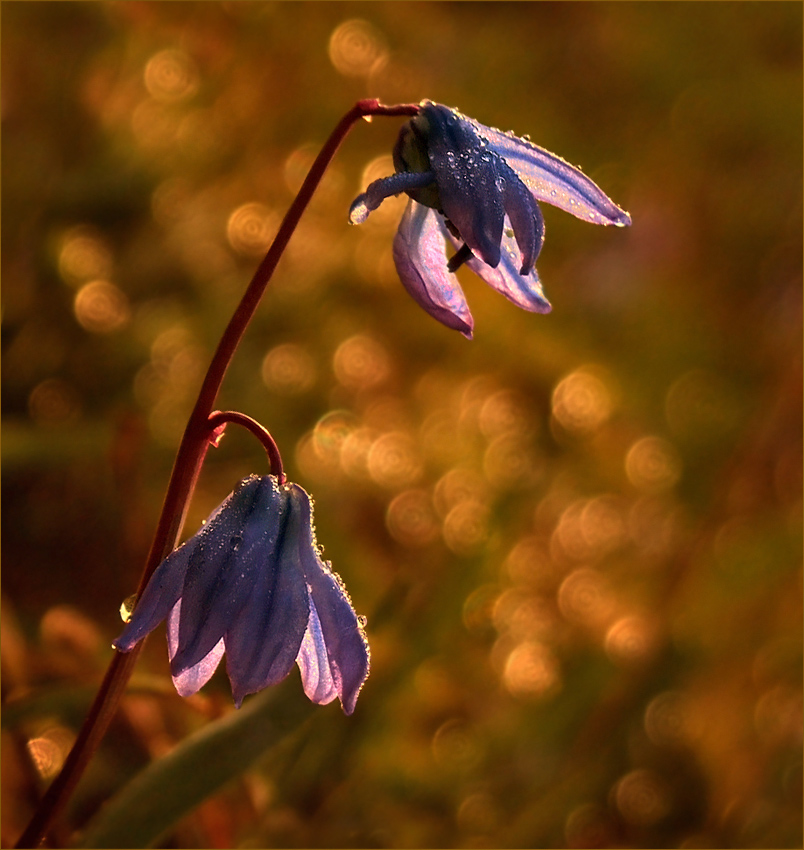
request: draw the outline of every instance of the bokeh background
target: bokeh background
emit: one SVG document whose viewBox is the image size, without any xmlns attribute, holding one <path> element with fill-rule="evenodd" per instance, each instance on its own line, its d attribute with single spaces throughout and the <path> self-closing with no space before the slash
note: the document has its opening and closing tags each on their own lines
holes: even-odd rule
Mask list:
<svg viewBox="0 0 804 850">
<path fill-rule="evenodd" d="M 323 140 L 355 99 L 374 95 L 389 103 L 431 98 L 488 124 L 514 130 L 579 165 L 634 217 L 631 230 L 592 227 L 549 207 L 539 271 L 554 310 L 548 317 L 521 312 L 464 270 L 460 274 L 477 326 L 472 343 L 423 314 L 397 281 L 389 247 L 405 199 L 388 202 L 360 228 L 347 225 L 348 203 L 370 180 L 389 173 L 399 118 L 354 127 L 293 239 L 226 380 L 219 404 L 257 417 L 277 438 L 291 477 L 315 495 L 318 537 L 368 623 L 374 668 L 351 719 L 336 704 L 321 708 L 156 839 L 161 847 L 800 847 L 802 843 L 802 305 L 802 7 L 796 3 L 577 3 L 7 2 L 2 4 L 3 606 L 3 844 L 14 842 L 72 742 L 121 626 L 119 605 L 136 587 L 182 428 L 219 334 Z M 81 843 L 97 812 L 141 770 L 234 709 L 223 670 L 195 699 L 182 700 L 170 688 L 162 633 L 150 638 L 123 707 L 61 823 L 56 843 Z M 231 429 L 204 469 L 185 532 L 189 535 L 244 475 L 268 471 L 254 438 Z M 271 695 L 279 711 L 301 711 L 305 702 L 295 671 Z"/>
</svg>

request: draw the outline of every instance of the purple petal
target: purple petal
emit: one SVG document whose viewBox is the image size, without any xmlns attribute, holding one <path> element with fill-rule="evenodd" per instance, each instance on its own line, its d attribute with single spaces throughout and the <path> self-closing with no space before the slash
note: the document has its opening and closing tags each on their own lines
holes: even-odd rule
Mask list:
<svg viewBox="0 0 804 850">
<path fill-rule="evenodd" d="M 312 602 L 319 621 L 321 641 L 325 647 L 330 674 L 345 713 L 349 715 L 353 713 L 359 692 L 369 673 L 369 649 L 365 635 L 346 591 L 338 576 L 332 572 L 319 556 L 315 540 L 312 521 L 312 510 L 309 498 L 302 488 L 293 483 L 291 501 L 300 505 L 304 528 L 303 538 L 300 542 L 300 555 Z"/>
<path fill-rule="evenodd" d="M 238 708 L 247 694 L 254 693 L 285 678 L 296 660 L 309 617 L 308 591 L 299 553 L 300 540 L 305 539 L 305 518 L 298 504 L 291 497 L 292 489 L 284 485 L 281 489 L 282 502 L 278 510 L 270 501 L 263 502 L 255 516 L 254 523 L 274 525 L 271 545 L 260 547 L 253 555 L 259 566 L 249 577 L 247 600 L 229 625 L 224 638 L 227 660 L 227 669 L 235 702 Z"/>
<path fill-rule="evenodd" d="M 179 625 L 178 649 L 173 659 L 171 668 L 174 676 L 194 666 L 208 655 L 227 631 L 251 596 L 252 590 L 265 568 L 266 553 L 273 551 L 279 534 L 279 518 L 286 498 L 281 494 L 275 478 L 253 476 L 242 481 L 213 517 L 195 537 L 196 545 L 190 557 L 182 594 L 182 609 Z"/>
<path fill-rule="evenodd" d="M 310 598 L 310 610 L 307 629 L 303 638 L 296 662 L 300 670 L 304 691 L 308 698 L 316 704 L 327 704 L 338 696 L 338 691 L 331 672 L 326 648 L 319 619 L 314 602 Z"/>
<path fill-rule="evenodd" d="M 393 257 L 400 278 L 407 291 L 424 310 L 447 327 L 460 331 L 468 339 L 472 338 L 473 320 L 457 277 L 448 271 L 444 239 L 439 218 L 434 210 L 410 200 L 405 210 L 393 243 Z"/>
<path fill-rule="evenodd" d="M 496 266 L 499 261 L 504 212 L 497 183 L 497 172 L 493 155 L 487 148 L 486 142 L 478 136 L 474 125 L 457 111 L 439 104 L 425 102 L 420 113 L 428 123 L 427 142 L 431 167 L 435 171 L 441 205 L 445 216 L 455 225 L 463 240 L 473 252 L 491 266 Z"/>
<path fill-rule="evenodd" d="M 514 233 L 515 238 L 521 254 L 520 274 L 527 275 L 533 268 L 543 245 L 545 231 L 544 218 L 536 201 L 516 174 L 502 159 L 499 165 L 501 192 L 504 207 Z"/>
<path fill-rule="evenodd" d="M 195 548 L 196 539 L 192 538 L 168 556 L 156 569 L 136 605 L 133 613 L 123 632 L 113 643 L 114 648 L 127 653 L 143 638 L 165 619 L 180 597 L 185 578 L 189 560 Z"/>
<path fill-rule="evenodd" d="M 172 677 L 176 689 L 180 696 L 186 697 L 194 694 L 207 683 L 214 673 L 224 653 L 224 642 L 222 638 L 209 653 L 195 665 Z M 179 600 L 167 616 L 168 657 L 172 660 L 178 649 L 181 600 Z"/>
<path fill-rule="evenodd" d="M 591 223 L 605 225 L 627 226 L 631 224 L 630 215 L 619 207 L 589 178 L 578 169 L 556 155 L 524 139 L 481 124 L 472 119 L 466 118 L 474 127 L 478 134 L 488 140 L 493 149 L 503 157 L 528 187 L 536 199 L 547 202 Z"/>
<path fill-rule="evenodd" d="M 485 282 L 524 310 L 545 314 L 551 312 L 552 306 L 544 295 L 537 271 L 533 268 L 526 276 L 519 273 L 519 254 L 512 230 L 507 219 L 502 242 L 501 260 L 497 268 L 491 268 L 475 257 L 469 259 L 466 264 Z M 450 237 L 454 243 L 459 244 L 454 238 Z"/>
</svg>

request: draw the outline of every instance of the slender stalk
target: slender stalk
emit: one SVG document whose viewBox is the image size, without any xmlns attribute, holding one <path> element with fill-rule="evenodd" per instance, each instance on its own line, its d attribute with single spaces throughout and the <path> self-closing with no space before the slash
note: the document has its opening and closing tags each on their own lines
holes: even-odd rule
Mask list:
<svg viewBox="0 0 804 850">
<path fill-rule="evenodd" d="M 370 116 L 413 116 L 420 110 L 416 104 L 385 106 L 375 99 L 360 100 L 345 114 L 324 144 L 286 215 L 265 257 L 257 269 L 217 346 L 177 452 L 158 524 L 137 592 L 141 594 L 155 569 L 177 544 L 200 470 L 210 443 L 210 416 L 227 370 L 289 240 L 332 158 L 355 122 Z M 60 772 L 44 795 L 38 809 L 16 846 L 20 848 L 35 848 L 43 841 L 51 825 L 64 808 L 114 715 L 142 646 L 143 641 L 127 654 L 116 651 L 78 736 Z"/>
<path fill-rule="evenodd" d="M 210 431 L 209 442 L 216 447 L 223 435 L 224 429 L 228 423 L 238 424 L 251 432 L 263 445 L 269 460 L 271 472 L 278 480 L 280 484 L 284 484 L 286 480 L 280 452 L 272 436 L 262 425 L 252 418 L 237 411 L 215 411 L 208 417 L 208 424 Z"/>
</svg>

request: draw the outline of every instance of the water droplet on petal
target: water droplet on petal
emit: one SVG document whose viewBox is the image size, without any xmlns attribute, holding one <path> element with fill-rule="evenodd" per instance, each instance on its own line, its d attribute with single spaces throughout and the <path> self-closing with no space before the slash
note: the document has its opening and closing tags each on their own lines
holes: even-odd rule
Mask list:
<svg viewBox="0 0 804 850">
<path fill-rule="evenodd" d="M 359 624 L 360 628 L 365 628 L 367 624 L 367 617 L 360 614 L 357 618 L 358 626 Z"/>
<path fill-rule="evenodd" d="M 123 622 L 128 623 L 132 617 L 136 603 L 138 598 L 136 593 L 126 598 L 120 606 L 120 615 Z"/>
<path fill-rule="evenodd" d="M 237 551 L 242 543 L 242 536 L 236 535 L 231 537 L 230 542 L 231 548 L 232 546 L 233 551 Z"/>
</svg>

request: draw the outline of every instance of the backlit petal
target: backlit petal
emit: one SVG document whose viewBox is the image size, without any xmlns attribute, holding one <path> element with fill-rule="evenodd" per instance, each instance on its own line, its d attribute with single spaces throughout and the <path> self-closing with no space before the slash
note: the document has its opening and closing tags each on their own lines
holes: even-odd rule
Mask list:
<svg viewBox="0 0 804 850">
<path fill-rule="evenodd" d="M 508 163 L 528 187 L 535 198 L 552 204 L 584 220 L 595 224 L 625 226 L 631 223 L 630 215 L 619 207 L 586 175 L 560 157 L 518 136 L 489 127 L 467 118 L 479 135 L 487 139 L 490 144 Z"/>
<path fill-rule="evenodd" d="M 308 594 L 299 554 L 299 541 L 304 535 L 304 518 L 299 507 L 289 496 L 289 487 L 283 485 L 278 507 L 266 500 L 252 524 L 272 524 L 271 545 L 258 548 L 254 555 L 258 567 L 250 572 L 246 601 L 229 623 L 224 637 L 228 673 L 236 706 L 240 705 L 244 697 L 282 680 L 289 672 L 295 662 L 308 621 L 309 611 Z"/>
<path fill-rule="evenodd" d="M 158 566 L 138 601 L 130 620 L 121 634 L 113 643 L 114 648 L 127 653 L 144 637 L 163 621 L 179 599 L 184 582 L 190 556 L 195 549 L 196 539 L 192 538 L 172 553 Z"/>
<path fill-rule="evenodd" d="M 178 649 L 171 665 L 173 676 L 194 666 L 210 652 L 225 634 L 251 596 L 252 588 L 263 573 L 266 556 L 276 545 L 284 498 L 272 476 L 251 476 L 240 483 L 213 517 L 194 538 L 196 545 L 190 556 L 182 594 L 182 612 L 180 620 Z"/>
<path fill-rule="evenodd" d="M 458 330 L 467 338 L 472 339 L 473 320 L 457 277 L 448 271 L 443 231 L 439 216 L 431 209 L 411 200 L 407 205 L 393 243 L 393 255 L 398 274 L 406 290 L 423 309 L 447 327 Z"/>
<path fill-rule="evenodd" d="M 296 662 L 299 666 L 304 692 L 311 701 L 317 704 L 327 704 L 338 696 L 338 691 L 330 669 L 327 651 L 314 601 L 310 600 L 310 610 L 307 629 L 303 638 Z"/>
<path fill-rule="evenodd" d="M 359 692 L 369 673 L 369 648 L 362 626 L 356 615 L 347 592 L 340 579 L 320 558 L 315 540 L 312 519 L 312 510 L 308 496 L 302 488 L 295 484 L 290 486 L 292 490 L 291 501 L 300 505 L 303 524 L 302 538 L 299 542 L 302 565 L 313 603 L 320 625 L 321 637 L 326 650 L 330 673 L 344 711 L 348 715 L 353 713 Z"/>
<path fill-rule="evenodd" d="M 545 314 L 551 312 L 552 306 L 544 295 L 537 271 L 533 269 L 526 275 L 520 274 L 520 254 L 508 221 L 506 221 L 502 243 L 501 260 L 496 269 L 491 268 L 475 257 L 467 261 L 467 266 L 488 284 L 524 310 Z"/>
<path fill-rule="evenodd" d="M 222 638 L 209 653 L 195 665 L 172 677 L 176 689 L 180 696 L 186 697 L 194 694 L 207 683 L 214 673 L 224 653 L 224 642 Z M 180 616 L 181 600 L 179 600 L 167 616 L 167 629 L 169 658 L 172 660 L 178 648 L 179 620 Z"/>
</svg>

